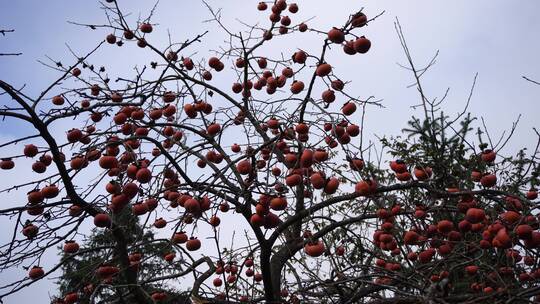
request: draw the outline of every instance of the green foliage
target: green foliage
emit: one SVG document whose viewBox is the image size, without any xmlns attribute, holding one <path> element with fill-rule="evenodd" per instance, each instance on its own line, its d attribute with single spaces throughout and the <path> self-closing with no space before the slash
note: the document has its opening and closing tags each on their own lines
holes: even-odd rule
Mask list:
<svg viewBox="0 0 540 304">
<path fill-rule="evenodd" d="M 73 255 L 63 253 L 62 274 L 57 282 L 61 296 L 74 291 L 79 291 L 79 303 L 83 304 L 103 301 L 108 304 L 108 299 L 119 299 L 126 298 L 126 303 L 130 303 L 128 291 L 123 284 L 124 279 L 120 276 L 115 276 L 112 282 L 103 282 L 96 276 L 95 271 L 101 264 L 119 265 L 114 248 L 115 242 L 111 229 L 100 229 L 94 228 L 89 236 L 84 240 L 78 253 Z M 140 253 L 142 257 L 138 272 L 138 278 L 139 282 L 171 274 L 180 267 L 180 262 L 170 264 L 163 259 L 164 255 L 172 250 L 170 241 L 156 239 L 154 233 L 149 229 L 143 229 L 137 217 L 132 215 L 127 207 L 118 215 L 116 223 L 120 225 L 131 248 L 137 248 L 132 253 Z M 167 301 L 161 303 L 173 303 L 178 297 L 185 298 L 185 295 L 180 295 L 179 291 L 171 286 L 150 283 L 143 285 L 144 291 L 151 295 L 154 291 L 166 291 L 169 296 Z M 94 291 L 92 294 L 84 292 L 90 285 Z M 91 295 L 94 300 L 89 300 Z"/>
</svg>

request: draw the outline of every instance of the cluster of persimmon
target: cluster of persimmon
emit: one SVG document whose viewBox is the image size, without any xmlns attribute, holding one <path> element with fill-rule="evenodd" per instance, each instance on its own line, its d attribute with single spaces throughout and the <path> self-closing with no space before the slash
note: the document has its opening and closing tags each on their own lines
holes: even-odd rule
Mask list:
<svg viewBox="0 0 540 304">
<path fill-rule="evenodd" d="M 214 287 L 218 288 L 223 286 L 223 281 L 222 277 L 224 277 L 226 281 L 225 283 L 231 285 L 235 284 L 238 279 L 239 273 L 245 267 L 244 275 L 249 278 L 252 278 L 255 283 L 258 284 L 262 283 L 263 278 L 262 274 L 255 271 L 254 266 L 254 262 L 253 258 L 249 257 L 243 261 L 243 268 L 239 268 L 239 267 L 236 261 L 230 261 L 226 263 L 221 260 L 217 261 L 215 274 L 219 275 L 213 279 L 212 283 Z M 226 297 L 223 292 L 218 292 L 215 297 L 220 300 L 224 300 Z M 240 301 L 248 301 L 249 297 L 244 295 L 240 296 Z"/>
<path fill-rule="evenodd" d="M 362 27 L 368 23 L 366 15 L 360 12 L 354 15 L 344 28 L 332 28 L 327 34 L 327 38 L 330 43 L 343 44 L 343 49 L 346 54 L 353 55 L 357 53 L 362 54 L 368 52 L 372 42 L 363 36 L 357 37 L 351 33 L 351 29 Z M 295 76 L 292 67 L 285 67 L 280 75 L 275 75 L 270 71 L 264 71 L 261 78 L 255 81 L 249 80 L 244 84 L 240 83 L 233 83 L 232 91 L 236 93 L 242 93 L 245 98 L 251 96 L 251 89 L 261 90 L 265 85 L 267 94 L 272 94 L 285 85 L 287 79 Z M 296 3 L 287 4 L 286 0 L 277 0 L 271 7 L 270 21 L 279 25 L 278 34 L 285 35 L 291 30 L 297 30 L 304 33 L 309 29 L 305 23 L 301 23 L 296 26 L 291 26 L 292 22 L 291 18 L 284 14 L 287 10 L 294 15 L 300 9 Z M 138 26 L 138 31 L 125 30 L 121 39 L 114 34 L 106 35 L 106 42 L 122 46 L 125 40 L 137 39 L 137 45 L 142 48 L 148 46 L 144 36 L 154 31 L 152 25 L 148 23 L 143 23 Z M 218 72 L 222 71 L 226 65 L 217 57 L 211 57 L 208 61 L 208 69 L 201 70 L 199 76 L 206 81 L 212 80 L 213 76 L 211 70 Z M 322 62 L 317 65 L 316 74 L 321 77 L 329 75 L 332 71 L 331 64 Z M 307 53 L 301 50 L 292 55 L 292 59 L 295 63 L 304 64 L 308 57 Z M 294 80 L 290 89 L 293 94 L 298 94 L 303 91 L 305 86 L 301 80 Z M 182 58 L 182 66 L 188 71 L 194 70 L 195 64 L 191 58 Z M 268 59 L 261 57 L 256 60 L 259 68 L 266 69 L 268 65 Z M 329 89 L 323 93 L 323 99 L 328 102 L 332 102 L 335 98 Z M 179 60 L 177 52 L 171 51 L 166 54 L 167 59 L 173 62 Z M 236 68 L 243 69 L 246 65 L 245 58 L 239 58 L 235 62 Z M 185 110 L 192 119 L 196 114 L 192 105 L 186 105 Z M 260 2 L 256 7 L 261 11 L 266 11 L 269 6 L 266 2 Z M 264 33 L 264 40 L 270 40 L 274 36 L 270 29 Z M 338 81 L 331 86 L 337 90 L 342 90 L 343 82 Z M 80 69 L 75 69 L 73 75 L 80 76 Z M 94 88 L 93 92 L 96 96 L 100 88 Z M 351 35 L 354 39 L 346 41 L 347 35 Z"/>
<path fill-rule="evenodd" d="M 370 41 L 363 36 L 358 38 L 346 41 L 346 36 L 349 32 L 335 27 L 328 32 L 328 40 L 337 44 L 344 44 L 343 49 L 346 54 L 353 55 L 357 53 L 365 53 L 370 49 L 371 45 Z M 289 31 L 289 27 L 291 24 L 291 18 L 288 16 L 283 14 L 287 8 L 289 12 L 294 14 L 299 11 L 297 3 L 292 3 L 287 6 L 286 0 L 278 0 L 271 7 L 271 12 L 269 19 L 274 23 L 280 23 L 279 32 L 281 34 L 285 34 Z M 353 16 L 350 22 L 351 27 L 362 27 L 368 22 L 367 17 L 362 13 L 358 13 Z M 260 2 L 257 7 L 259 11 L 264 11 L 268 9 L 268 4 L 264 2 Z M 308 28 L 305 23 L 298 24 L 298 30 L 301 32 L 305 32 Z M 266 39 L 271 39 L 272 35 L 268 31 L 265 35 Z"/>
<path fill-rule="evenodd" d="M 495 174 L 487 172 L 483 173 L 475 170 L 471 172 L 471 180 L 475 182 L 480 182 L 481 185 L 485 187 L 492 187 L 496 185 L 497 179 Z M 485 149 L 480 155 L 480 159 L 485 163 L 490 165 L 494 162 L 496 158 L 496 154 L 493 150 L 489 149 Z"/>
<path fill-rule="evenodd" d="M 538 256 L 534 253 L 540 246 L 540 219 L 532 213 L 530 206 L 524 206 L 521 199 L 515 196 L 508 195 L 504 197 L 505 206 L 501 209 L 489 207 L 489 198 L 485 198 L 480 195 L 466 194 L 460 197 L 455 206 L 457 210 L 447 215 L 446 219 L 433 215 L 433 223 L 428 216 L 430 210 L 421 204 L 417 204 L 415 212 L 405 212 L 398 203 L 388 208 L 381 208 L 376 213 L 381 222 L 373 235 L 373 243 L 384 252 L 388 252 L 391 257 L 385 256 L 376 260 L 375 265 L 390 272 L 395 272 L 411 267 L 412 263 L 426 264 L 435 260 L 437 256 L 442 260 L 451 260 L 452 254 L 463 254 L 476 257 L 486 250 L 495 250 L 505 257 L 494 262 L 482 263 L 480 257 L 470 259 L 470 264 L 464 263 L 463 259 L 457 259 L 459 264 L 455 270 L 460 273 L 465 273 L 470 277 L 470 290 L 490 293 L 495 291 L 505 292 L 509 282 L 530 282 L 540 279 L 540 268 L 536 267 Z M 395 172 L 396 180 L 407 181 L 412 178 L 406 163 L 402 161 L 390 161 L 390 168 Z M 431 282 L 437 282 L 451 275 L 446 264 L 438 274 L 437 269 L 428 268 Z M 485 188 L 492 188 L 495 184 L 496 178 L 491 174 L 481 174 L 481 178 L 476 178 L 473 170 L 472 181 L 479 182 Z M 419 182 L 431 178 L 432 170 L 428 166 L 416 167 L 413 172 Z M 492 165 L 496 157 L 496 153 L 490 150 L 482 153 L 479 158 L 484 162 Z M 386 275 L 376 279 L 377 283 L 391 285 L 396 283 L 391 276 Z M 534 188 L 522 195 L 528 200 L 535 200 L 539 196 Z M 458 188 L 448 188 L 448 193 L 459 192 Z M 367 183 L 362 185 L 361 189 L 367 191 L 368 187 Z M 405 225 L 408 223 L 414 224 L 408 231 Z M 395 220 L 398 216 L 405 217 L 401 221 Z M 413 221 L 406 219 L 412 213 Z M 487 176 L 491 182 L 483 181 Z M 405 231 L 400 236 L 399 231 Z"/>
<path fill-rule="evenodd" d="M 333 176 L 328 177 L 324 171 L 315 169 L 329 159 L 329 152 L 323 148 L 304 148 L 300 153 L 292 150 L 287 141 L 297 140 L 301 142 L 307 142 L 309 138 L 309 125 L 305 123 L 299 123 L 293 128 L 288 128 L 276 118 L 270 118 L 262 128 L 270 130 L 272 134 L 280 135 L 281 139 L 275 144 L 276 150 L 283 154 L 283 163 L 287 171 L 282 181 L 282 169 L 278 166 L 271 167 L 270 173 L 278 180 L 273 189 L 278 194 L 263 194 L 259 196 L 258 203 L 255 207 L 255 212 L 251 218 L 251 223 L 255 226 L 263 226 L 268 229 L 275 228 L 279 223 L 279 217 L 270 211 L 281 211 L 287 209 L 288 205 L 286 194 L 288 187 L 293 188 L 302 184 L 309 186 L 304 189 L 304 197 L 311 197 L 313 190 L 321 190 L 328 195 L 336 193 L 340 183 L 338 177 Z M 325 130 L 329 132 L 326 141 L 330 148 L 335 148 L 338 143 L 334 140 L 335 136 L 341 144 L 349 143 L 350 138 L 359 135 L 359 126 L 344 121 L 336 125 L 329 123 L 325 124 Z M 272 152 L 270 148 L 262 148 L 260 153 L 262 158 L 256 161 L 256 169 L 266 168 L 266 163 Z M 240 174 L 247 175 L 251 174 L 254 169 L 250 160 L 242 160 L 237 165 L 237 169 Z M 355 158 L 350 158 L 350 168 L 358 171 L 364 167 L 363 159 Z"/>
</svg>

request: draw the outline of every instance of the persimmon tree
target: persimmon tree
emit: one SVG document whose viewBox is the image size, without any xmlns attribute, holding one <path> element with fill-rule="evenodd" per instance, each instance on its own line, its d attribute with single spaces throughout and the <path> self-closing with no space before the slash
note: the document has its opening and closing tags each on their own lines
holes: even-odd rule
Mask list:
<svg viewBox="0 0 540 304">
<path fill-rule="evenodd" d="M 105 40 L 71 64 L 59 62 L 52 66 L 59 78 L 34 97 L 2 80 L 1 115 L 6 123 L 17 119 L 26 124 L 28 134 L 1 144 L 2 193 L 28 193 L 0 213 L 11 225 L 9 241 L 0 245 L 0 269 L 21 269 L 19 279 L 0 286 L 0 300 L 62 270 L 60 294 L 52 302 L 63 303 L 358 303 L 532 303 L 538 294 L 540 237 L 536 187 L 538 183 L 538 143 L 532 153 L 520 148 L 515 156 L 501 155 L 517 124 L 506 137 L 494 142 L 487 128 L 465 110 L 453 116 L 443 112 L 444 100 L 429 98 L 422 87 L 421 76 L 431 67 L 416 68 L 398 23 L 396 27 L 419 97 L 419 117 L 412 117 L 400 137 L 381 137 L 379 142 L 364 141 L 363 118 L 367 110 L 375 110 L 382 104 L 372 97 L 358 97 L 363 93 L 332 71 L 340 63 L 327 61 L 327 53 L 362 56 L 370 50 L 371 41 L 362 35 L 364 26 L 376 26 L 376 18 L 357 10 L 330 29 L 316 29 L 303 22 L 298 5 L 284 0 L 260 3 L 254 7 L 264 21 L 235 32 L 225 26 L 218 11 L 208 8 L 228 42 L 217 51 L 191 56 L 206 32 L 182 42 L 154 43 L 152 35 L 161 30 L 151 10 L 147 18 L 132 20 L 114 0 L 103 3 L 110 23 L 82 25 L 103 32 Z M 106 68 L 96 68 L 93 55 L 103 47 L 118 47 L 118 57 L 134 51 L 151 53 L 159 59 L 145 64 L 129 77 L 117 76 L 112 81 Z M 287 58 L 263 48 L 284 35 L 303 36 L 305 31 L 320 34 L 320 50 L 291 49 Z M 29 176 L 25 184 L 7 185 L 13 171 Z M 60 247 L 64 254 L 53 263 L 42 257 Z M 224 77 L 230 86 L 215 85 L 217 77 Z M 71 128 L 59 131 L 63 121 L 70 121 Z"/>
</svg>

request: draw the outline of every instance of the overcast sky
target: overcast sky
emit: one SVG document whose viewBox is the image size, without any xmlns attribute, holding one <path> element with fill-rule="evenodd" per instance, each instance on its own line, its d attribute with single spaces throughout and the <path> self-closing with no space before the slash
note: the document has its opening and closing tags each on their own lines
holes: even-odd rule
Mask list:
<svg viewBox="0 0 540 304">
<path fill-rule="evenodd" d="M 363 7 L 366 14 L 372 16 L 385 11 L 384 15 L 361 31 L 372 41 L 372 47 L 368 55 L 345 57 L 340 50 L 333 50 L 328 57 L 343 80 L 353 80 L 355 92 L 364 97 L 373 95 L 383 100 L 384 109 L 370 108 L 366 116 L 365 131 L 369 135 L 398 135 L 412 112 L 410 106 L 418 102 L 417 91 L 406 88 L 412 79 L 410 74 L 396 64 L 406 62 L 394 29 L 394 20 L 399 18 L 413 56 L 419 66 L 428 61 L 438 49 L 440 53 L 437 63 L 425 78 L 424 85 L 430 97 L 442 96 L 449 86 L 450 92 L 446 106 L 449 113 L 457 113 L 465 103 L 475 74 L 479 75 L 470 110 L 476 115 L 484 117 L 495 138 L 510 127 L 513 120 L 522 114 L 519 128 L 507 151 L 514 152 L 521 146 L 533 144 L 535 138 L 531 127 L 538 126 L 540 88 L 522 79 L 523 75 L 540 81 L 540 41 L 537 36 L 540 31 L 540 1 L 465 0 L 445 1 L 409 1 L 297 0 L 301 11 L 294 17 L 303 20 L 316 17 L 308 24 L 321 30 L 342 24 L 349 14 Z M 88 51 L 106 36 L 107 32 L 100 30 L 94 31 L 66 23 L 69 21 L 102 24 L 107 22 L 97 1 L 49 0 L 0 0 L 0 29 L 15 29 L 15 33 L 0 38 L 0 53 L 23 52 L 19 57 L 0 57 L 0 78 L 17 87 L 24 85 L 27 93 L 35 96 L 59 75 L 36 61 L 47 60 L 45 56 L 70 64 L 75 61 L 67 49 L 67 45 L 80 54 Z M 202 2 L 194 0 L 161 0 L 153 20 L 158 24 L 152 38 L 155 44 L 167 45 L 167 29 L 174 41 L 183 41 L 207 29 L 211 32 L 195 50 L 199 57 L 209 57 L 207 50 L 218 48 L 224 38 L 214 25 L 201 22 L 210 16 Z M 117 47 L 107 46 L 90 59 L 97 65 L 106 65 L 113 76 L 131 76 L 133 66 L 148 64 L 152 57 L 149 52 L 130 45 L 120 52 Z M 254 9 L 258 1 L 238 0 L 208 0 L 213 7 L 223 9 L 223 21 L 233 28 L 238 28 L 237 18 L 251 22 L 260 20 L 267 25 L 267 14 L 259 13 Z M 46 303 L 49 292 L 54 286 L 50 282 L 42 281 L 36 287 L 6 299 L 7 303 Z M 306 34 L 305 38 L 279 41 L 268 51 L 276 56 L 282 50 L 300 48 L 313 51 L 318 50 L 322 37 L 314 34 Z M 145 17 L 152 4 L 151 0 L 119 0 L 120 5 L 136 19 L 140 12 Z M 23 128 L 15 124 L 0 124 L 0 140 L 20 136 Z M 11 279 L 11 275 L 0 273 L 0 285 Z M 6 103 L 6 96 L 1 96 L 0 104 Z M 0 183 L 4 183 L 5 175 L 0 175 Z M 229 88 L 231 81 L 223 83 Z"/>
</svg>

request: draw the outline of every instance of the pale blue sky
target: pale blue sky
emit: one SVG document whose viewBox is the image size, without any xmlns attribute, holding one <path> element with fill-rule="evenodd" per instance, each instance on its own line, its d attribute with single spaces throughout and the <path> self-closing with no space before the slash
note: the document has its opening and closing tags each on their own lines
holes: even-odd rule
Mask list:
<svg viewBox="0 0 540 304">
<path fill-rule="evenodd" d="M 386 10 L 385 14 L 366 29 L 365 33 L 372 42 L 372 48 L 367 55 L 348 57 L 337 51 L 330 53 L 330 59 L 343 79 L 352 80 L 356 93 L 383 99 L 384 109 L 369 108 L 366 118 L 366 134 L 372 138 L 372 134 L 398 134 L 412 112 L 409 107 L 418 101 L 416 90 L 407 88 L 412 76 L 395 63 L 406 62 L 394 30 L 394 21 L 397 16 L 403 27 L 409 46 L 418 65 L 426 63 L 438 49 L 440 53 L 437 64 L 425 79 L 424 85 L 431 97 L 442 96 L 447 87 L 451 88 L 447 105 L 448 113 L 457 113 L 465 103 L 475 73 L 479 73 L 476 90 L 469 110 L 485 118 L 495 137 L 510 127 L 513 119 L 523 114 L 516 136 L 510 143 L 508 152 L 515 152 L 518 146 L 534 144 L 533 127 L 538 125 L 540 87 L 522 80 L 522 74 L 540 81 L 540 43 L 538 36 L 540 29 L 540 2 L 534 0 L 522 1 L 481 0 L 431 1 L 423 0 L 405 1 L 298 0 L 301 19 L 317 16 L 310 24 L 319 29 L 327 29 L 340 24 L 351 13 L 364 6 L 369 17 Z M 14 28 L 16 32 L 0 38 L 0 52 L 23 52 L 21 57 L 0 57 L 0 78 L 17 86 L 26 85 L 27 93 L 36 95 L 58 75 L 39 64 L 36 59 L 46 60 L 46 56 L 73 62 L 65 43 L 81 54 L 89 50 L 108 34 L 102 30 L 94 31 L 68 24 L 68 20 L 86 23 L 104 23 L 105 19 L 97 1 L 39 0 L 0 1 L 0 28 Z M 199 47 L 200 56 L 209 57 L 207 49 L 216 49 L 224 39 L 215 27 L 201 21 L 209 18 L 209 13 L 200 1 L 161 0 L 153 20 L 159 24 L 151 38 L 166 43 L 168 29 L 175 41 L 183 41 L 209 28 L 211 32 Z M 131 75 L 133 65 L 148 63 L 152 57 L 149 52 L 131 46 L 123 48 L 123 54 L 116 47 L 104 47 L 92 60 L 97 66 L 106 65 L 113 76 Z M 262 20 L 267 23 L 267 16 L 253 9 L 258 1 L 236 0 L 219 1 L 211 0 L 210 4 L 217 8 L 222 7 L 224 22 L 237 28 L 236 16 L 248 21 Z M 54 287 L 51 282 L 40 282 L 36 287 L 7 299 L 5 303 L 47 303 L 46 297 Z M 301 39 L 276 41 L 268 52 L 277 55 L 281 49 L 289 49 L 293 47 L 316 51 L 321 39 L 312 33 Z M 153 3 L 147 0 L 119 0 L 120 5 L 137 17 L 140 12 L 146 13 Z M 0 138 L 8 138 L 22 134 L 20 124 L 0 124 Z M 0 273 L 0 284 L 12 279 L 11 273 Z M 1 96 L 0 104 L 6 103 L 5 97 Z"/>
</svg>

